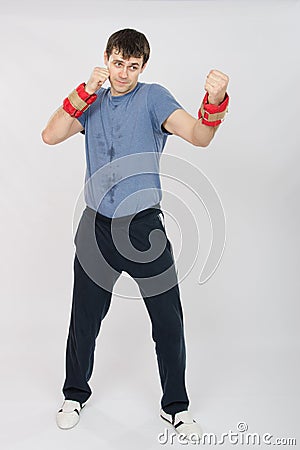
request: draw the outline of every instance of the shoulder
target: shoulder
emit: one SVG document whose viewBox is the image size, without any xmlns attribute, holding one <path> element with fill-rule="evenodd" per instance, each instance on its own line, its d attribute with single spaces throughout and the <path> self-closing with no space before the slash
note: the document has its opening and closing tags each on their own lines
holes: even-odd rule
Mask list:
<svg viewBox="0 0 300 450">
<path fill-rule="evenodd" d="M 168 89 L 160 84 L 156 83 L 151 83 L 147 85 L 148 87 L 148 101 L 152 101 L 156 103 L 158 101 L 167 101 L 174 100 L 174 97 Z"/>
<path fill-rule="evenodd" d="M 149 88 L 149 91 L 152 93 L 169 93 L 169 90 L 165 87 L 160 84 L 156 83 L 150 83 L 148 84 Z"/>
<path fill-rule="evenodd" d="M 97 95 L 97 99 L 101 99 L 103 96 L 107 94 L 108 90 L 108 88 L 102 88 L 102 87 L 96 91 L 95 94 Z"/>
<path fill-rule="evenodd" d="M 108 89 L 106 88 L 102 88 L 102 87 L 95 92 L 95 93 L 97 96 L 96 100 L 93 102 L 87 110 L 88 115 L 90 115 L 97 110 L 98 110 L 99 106 L 103 101 L 104 98 L 107 94 Z"/>
<path fill-rule="evenodd" d="M 168 89 L 161 85 L 162 84 L 155 83 L 151 83 L 139 82 L 139 91 L 144 93 L 148 92 L 155 93 L 169 93 Z"/>
<path fill-rule="evenodd" d="M 181 107 L 172 93 L 165 87 L 157 83 L 153 83 L 149 85 L 148 102 L 149 107 L 162 108 L 172 106 L 175 104 L 180 107 Z"/>
<path fill-rule="evenodd" d="M 151 85 L 150 83 L 149 93 L 149 97 L 154 99 L 155 100 L 161 99 L 159 100 L 163 101 L 174 101 L 175 99 L 174 95 L 170 92 L 171 91 L 162 85 L 157 83 L 152 83 Z"/>
</svg>

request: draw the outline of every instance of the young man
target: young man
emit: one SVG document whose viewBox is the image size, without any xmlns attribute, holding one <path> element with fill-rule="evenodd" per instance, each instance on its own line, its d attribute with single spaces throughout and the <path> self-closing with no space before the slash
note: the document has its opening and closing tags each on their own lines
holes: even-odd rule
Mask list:
<svg viewBox="0 0 300 450">
<path fill-rule="evenodd" d="M 104 57 L 105 68 L 95 67 L 87 83 L 80 85 L 64 100 L 63 104 L 50 119 L 42 134 L 43 141 L 51 145 L 59 143 L 79 132 L 85 133 L 86 159 L 85 207 L 75 237 L 74 279 L 72 307 L 66 354 L 66 378 L 63 386 L 64 402 L 57 414 L 57 425 L 65 430 L 78 424 L 80 411 L 91 395 L 89 381 L 93 368 L 95 343 L 102 321 L 108 312 L 114 285 L 123 270 L 137 282 L 150 317 L 163 395 L 161 401 L 160 416 L 187 438 L 194 433 L 201 435 L 200 427 L 192 418 L 188 409 L 189 401 L 185 385 L 185 367 L 186 359 L 182 309 L 176 271 L 171 244 L 167 237 L 160 207 L 161 193 L 159 174 L 159 159 L 169 134 L 176 134 L 195 146 L 206 147 L 212 139 L 226 112 L 229 98 L 227 94 L 228 76 L 214 69 L 208 74 L 205 84 L 206 94 L 198 114 L 198 120 L 188 114 L 169 92 L 161 85 L 141 83 L 137 80 L 146 67 L 150 52 L 149 44 L 144 34 L 132 29 L 124 29 L 114 33 L 108 40 Z M 105 89 L 101 86 L 109 78 L 110 88 Z"/>
</svg>

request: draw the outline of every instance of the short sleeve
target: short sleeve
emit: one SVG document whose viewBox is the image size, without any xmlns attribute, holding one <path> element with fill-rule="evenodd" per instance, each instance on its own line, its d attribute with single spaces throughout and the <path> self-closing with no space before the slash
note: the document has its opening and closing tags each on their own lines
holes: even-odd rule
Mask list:
<svg viewBox="0 0 300 450">
<path fill-rule="evenodd" d="M 83 112 L 81 116 L 77 117 L 77 119 L 85 129 L 86 118 L 87 112 L 87 110 L 84 112 Z"/>
<path fill-rule="evenodd" d="M 80 133 L 84 135 L 85 135 L 85 129 L 86 121 L 87 117 L 88 109 L 82 113 L 81 116 L 80 116 L 76 118 L 80 123 L 83 127 L 84 128 Z"/>
<path fill-rule="evenodd" d="M 155 124 L 160 131 L 168 135 L 172 134 L 168 132 L 162 126 L 165 121 L 175 110 L 184 108 L 180 104 L 168 90 L 162 86 L 158 84 L 152 84 L 148 92 L 148 98 L 147 100 L 149 112 Z"/>
</svg>

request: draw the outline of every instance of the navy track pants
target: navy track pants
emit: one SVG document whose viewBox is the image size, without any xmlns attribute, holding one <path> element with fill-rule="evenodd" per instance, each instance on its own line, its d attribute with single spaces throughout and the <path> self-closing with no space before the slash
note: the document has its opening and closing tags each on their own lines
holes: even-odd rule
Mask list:
<svg viewBox="0 0 300 450">
<path fill-rule="evenodd" d="M 65 399 L 77 400 L 82 404 L 88 400 L 92 392 L 88 383 L 93 371 L 95 346 L 102 322 L 109 310 L 114 285 L 123 270 L 127 272 L 137 283 L 150 318 L 152 327 L 152 337 L 154 341 L 162 390 L 161 406 L 169 415 L 187 409 L 189 404 L 185 383 L 186 356 L 184 334 L 183 316 L 176 270 L 171 243 L 167 237 L 165 227 L 161 217 L 163 213 L 158 204 L 134 215 L 111 219 L 86 206 L 79 223 L 75 237 L 74 280 L 72 306 L 66 352 L 66 374 L 63 390 Z"/>
</svg>

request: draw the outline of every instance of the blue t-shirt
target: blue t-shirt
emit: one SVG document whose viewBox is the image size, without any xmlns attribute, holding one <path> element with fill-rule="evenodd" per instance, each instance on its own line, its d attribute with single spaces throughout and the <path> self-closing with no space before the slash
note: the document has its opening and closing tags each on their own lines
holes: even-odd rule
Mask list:
<svg viewBox="0 0 300 450">
<path fill-rule="evenodd" d="M 97 99 L 78 119 L 84 128 L 86 149 L 86 170 L 84 196 L 86 204 L 93 209 L 108 217 L 119 217 L 135 213 L 159 203 L 162 197 L 159 173 L 159 161 L 169 133 L 161 126 L 172 112 L 183 107 L 175 99 L 168 90 L 157 84 L 148 84 L 138 82 L 136 87 L 129 93 L 119 96 L 112 96 L 110 88 L 106 89 L 102 88 L 97 91 Z"/>
</svg>

